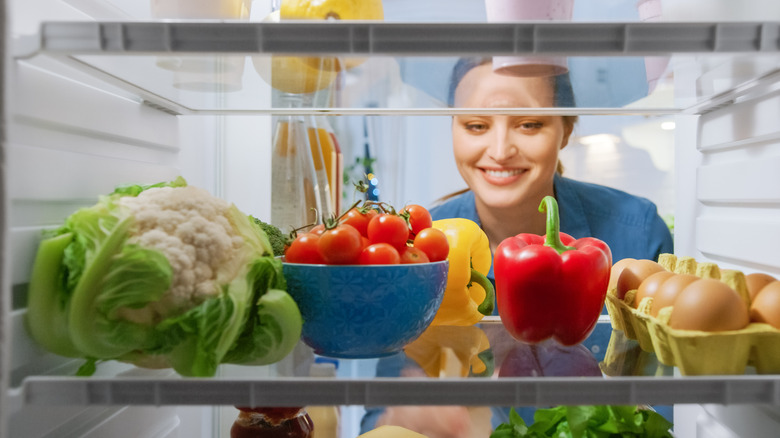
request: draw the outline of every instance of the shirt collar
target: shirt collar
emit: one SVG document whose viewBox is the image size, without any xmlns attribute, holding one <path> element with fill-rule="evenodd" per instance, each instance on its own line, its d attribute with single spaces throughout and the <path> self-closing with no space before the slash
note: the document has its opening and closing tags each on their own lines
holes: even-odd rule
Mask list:
<svg viewBox="0 0 780 438">
<path fill-rule="evenodd" d="M 592 236 L 587 214 L 579 196 L 572 186 L 571 180 L 556 173 L 554 177 L 554 192 L 559 208 L 560 226 L 560 230 L 576 238 Z M 481 227 L 481 222 L 476 209 L 475 195 L 473 191 L 467 191 L 462 195 L 467 198 L 461 205 L 461 210 L 456 216 L 474 221 Z"/>
</svg>

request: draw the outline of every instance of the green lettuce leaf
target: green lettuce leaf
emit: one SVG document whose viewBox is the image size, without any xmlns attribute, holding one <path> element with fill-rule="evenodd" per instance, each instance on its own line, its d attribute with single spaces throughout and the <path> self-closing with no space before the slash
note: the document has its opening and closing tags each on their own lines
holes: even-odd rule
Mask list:
<svg viewBox="0 0 780 438">
<path fill-rule="evenodd" d="M 286 284 L 282 271 L 282 262 L 276 258 L 265 257 L 256 261 L 253 271 L 255 280 L 254 299 L 255 306 L 242 332 L 224 359 L 225 363 L 261 365 L 277 362 L 291 352 L 300 338 L 302 327 L 302 317 L 297 305 L 290 295 L 285 292 Z"/>
<path fill-rule="evenodd" d="M 246 305 L 242 292 L 226 287 L 220 297 L 207 300 L 200 305 L 175 318 L 170 318 L 159 324 L 157 328 L 163 340 L 158 351 L 164 354 L 169 364 L 182 376 L 206 377 L 214 375 L 225 353 L 235 338 L 235 334 L 243 324 L 242 314 Z"/>
<path fill-rule="evenodd" d="M 534 423 L 528 427 L 516 411 L 512 408 L 509 415 L 509 423 L 500 424 L 491 435 L 491 438 L 618 438 L 638 437 L 651 438 L 672 438 L 670 431 L 672 424 L 659 414 L 651 410 L 639 409 L 635 406 L 582 405 L 584 406 L 559 406 L 547 409 L 538 409 L 534 414 Z"/>
<path fill-rule="evenodd" d="M 168 187 L 183 187 L 187 186 L 187 182 L 183 177 L 179 176 L 175 180 L 146 185 L 134 184 L 126 184 L 117 186 L 114 191 L 109 196 L 113 197 L 130 196 L 137 196 L 142 192 L 151 188 Z"/>
<path fill-rule="evenodd" d="M 66 248 L 73 240 L 73 233 L 65 233 L 44 240 L 40 243 L 32 270 L 32 276 L 28 290 L 28 306 L 25 320 L 28 331 L 40 346 L 58 355 L 69 357 L 82 357 L 81 353 L 71 340 L 68 321 L 69 309 L 69 300 L 62 280 L 64 276 L 62 262 Z"/>
</svg>

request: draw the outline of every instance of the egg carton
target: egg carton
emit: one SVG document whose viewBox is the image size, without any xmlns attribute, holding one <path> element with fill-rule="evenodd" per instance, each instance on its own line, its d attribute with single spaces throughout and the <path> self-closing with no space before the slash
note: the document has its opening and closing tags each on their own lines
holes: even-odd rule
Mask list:
<svg viewBox="0 0 780 438">
<path fill-rule="evenodd" d="M 752 366 L 758 374 L 780 374 L 780 331 L 768 324 L 753 322 L 743 329 L 715 332 L 675 329 L 667 325 L 672 312 L 672 306 L 661 309 L 654 318 L 649 312 L 653 297 L 645 297 L 635 309 L 633 305 L 637 290 L 628 291 L 621 300 L 614 289 L 608 290 L 606 304 L 613 329 L 622 331 L 627 338 L 637 341 L 641 349 L 655 354 L 661 364 L 678 367 L 682 375 L 744 374 L 748 366 Z M 699 263 L 691 257 L 677 257 L 671 254 L 663 254 L 659 259 L 659 263 L 670 272 L 693 274 L 703 278 L 720 279 L 739 292 L 744 299 L 748 299 L 743 272 L 733 270 L 720 270 L 715 263 Z"/>
</svg>

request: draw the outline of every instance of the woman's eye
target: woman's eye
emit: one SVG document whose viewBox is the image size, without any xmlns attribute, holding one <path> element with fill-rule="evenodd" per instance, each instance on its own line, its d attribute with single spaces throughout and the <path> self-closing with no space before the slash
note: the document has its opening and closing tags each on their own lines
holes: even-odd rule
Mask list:
<svg viewBox="0 0 780 438">
<path fill-rule="evenodd" d="M 473 123 L 467 123 L 464 125 L 466 130 L 477 133 L 486 131 L 488 127 L 487 128 L 487 124 L 483 123 L 475 123 L 471 122 Z"/>
<path fill-rule="evenodd" d="M 527 130 L 534 130 L 542 128 L 543 124 L 540 122 L 523 122 L 518 125 L 520 129 Z"/>
</svg>

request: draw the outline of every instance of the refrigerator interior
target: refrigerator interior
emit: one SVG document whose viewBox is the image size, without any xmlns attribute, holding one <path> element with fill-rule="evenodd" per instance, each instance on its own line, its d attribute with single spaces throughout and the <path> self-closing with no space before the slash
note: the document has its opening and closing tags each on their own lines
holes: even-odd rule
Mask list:
<svg viewBox="0 0 780 438">
<path fill-rule="evenodd" d="M 24 326 L 26 285 L 42 230 L 56 227 L 66 216 L 122 183 L 167 181 L 179 175 L 265 221 L 272 218 L 271 148 L 277 118 L 285 113 L 280 96 L 266 81 L 271 57 L 261 53 L 198 54 L 224 70 L 239 65 L 240 76 L 222 73 L 214 92 L 186 89 L 199 77 L 158 67 L 161 61 L 188 59 L 171 49 L 133 52 L 132 47 L 90 46 L 95 28 L 78 28 L 75 39 L 88 45 L 73 50 L 58 27 L 41 28 L 41 22 L 137 22 L 154 19 L 149 2 L 118 0 L 12 0 L 5 3 L 2 176 L 2 290 L 0 300 L 0 437 L 86 436 L 225 437 L 236 414 L 232 405 L 273 396 L 298 403 L 304 382 L 288 378 L 311 374 L 311 358 L 305 347 L 275 367 L 224 366 L 216 378 L 194 383 L 168 370 L 145 370 L 114 362 L 102 363 L 91 379 L 72 379 L 81 362 L 42 351 L 29 339 Z M 675 254 L 718 263 L 723 268 L 780 275 L 780 172 L 780 69 L 777 3 L 770 1 L 735 2 L 665 1 L 663 21 L 686 23 L 727 21 L 744 24 L 772 20 L 747 38 L 750 48 L 734 51 L 706 44 L 702 50 L 625 54 L 569 56 L 568 60 L 578 107 L 563 111 L 581 115 L 573 139 L 561 155 L 568 177 L 612 186 L 653 200 L 674 228 Z M 398 205 L 411 202 L 427 205 L 463 186 L 452 158 L 446 80 L 458 53 L 443 56 L 381 53 L 369 56 L 361 66 L 337 79 L 336 91 L 315 94 L 314 107 L 333 106 L 325 113 L 341 143 L 346 169 L 358 175 L 363 170 L 356 160 L 372 156 L 379 198 Z M 675 436 L 772 436 L 780 417 L 780 381 L 774 376 L 719 377 L 695 387 L 694 379 L 680 378 L 681 388 L 704 401 L 681 394 L 674 404 Z M 342 400 L 342 436 L 356 436 L 363 405 L 399 399 L 411 404 L 412 384 L 376 388 L 370 383 L 375 361 L 340 361 L 336 389 L 328 393 L 328 381 L 311 382 L 310 405 Z M 485 21 L 484 3 L 470 0 L 420 2 L 385 0 L 385 20 L 389 23 L 465 23 Z M 573 22 L 603 21 L 625 31 L 621 24 L 641 22 L 636 1 L 576 0 Z M 670 379 L 643 392 L 642 380 L 622 382 L 613 400 L 642 402 L 674 388 L 680 376 L 668 368 Z M 680 34 L 716 43 L 742 42 L 742 35 L 727 26 Z M 261 22 L 272 8 L 271 1 L 254 0 L 245 22 Z M 106 41 L 127 41 L 137 34 L 107 25 L 97 32 Z M 485 385 L 469 403 L 487 402 L 499 390 Z M 421 386 L 427 391 L 476 392 L 455 382 L 452 387 Z M 674 49 L 674 36 L 658 35 L 649 39 Z M 648 80 L 647 65 L 661 65 L 660 77 Z M 354 196 L 345 182 L 344 206 Z M 586 381 L 587 389 L 597 391 L 598 382 Z M 590 351 L 599 358 L 605 353 L 593 345 Z"/>
</svg>

